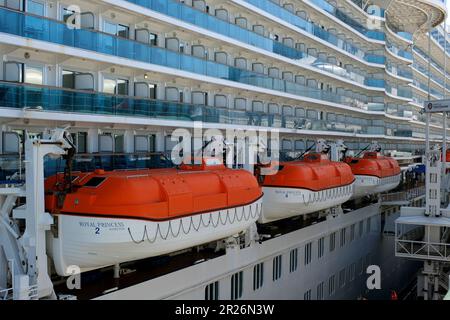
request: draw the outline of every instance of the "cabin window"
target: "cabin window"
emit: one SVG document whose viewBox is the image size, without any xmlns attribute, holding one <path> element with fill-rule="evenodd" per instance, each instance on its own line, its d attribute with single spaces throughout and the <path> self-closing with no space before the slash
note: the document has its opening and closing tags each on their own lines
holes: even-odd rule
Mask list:
<svg viewBox="0 0 450 320">
<path fill-rule="evenodd" d="M 341 288 L 345 286 L 345 278 L 346 270 L 345 268 L 343 269 L 339 272 L 339 287 Z"/>
<path fill-rule="evenodd" d="M 128 87 L 129 81 L 125 79 L 112 79 L 104 78 L 103 85 L 103 92 L 111 94 L 126 95 L 128 95 Z"/>
<path fill-rule="evenodd" d="M 304 118 L 305 116 L 305 110 L 302 108 L 296 108 L 295 111 L 295 116 L 299 118 Z"/>
<path fill-rule="evenodd" d="M 2 153 L 5 154 L 19 154 L 20 152 L 20 143 L 21 145 L 20 138 L 21 140 L 20 135 L 16 132 L 2 132 Z"/>
<path fill-rule="evenodd" d="M 25 65 L 24 69 L 25 77 L 25 82 L 27 83 L 41 85 L 43 84 L 43 68 L 41 67 L 35 66 Z"/>
<path fill-rule="evenodd" d="M 296 151 L 301 150 L 305 150 L 305 145 L 304 141 L 300 140 L 296 140 L 295 143 L 295 149 Z"/>
<path fill-rule="evenodd" d="M 76 133 L 72 133 L 71 135 L 74 143 L 77 149 L 77 153 L 87 153 L 87 133 L 85 132 L 78 132 Z"/>
<path fill-rule="evenodd" d="M 349 281 L 351 281 L 355 280 L 356 272 L 356 263 L 352 263 L 349 268 Z"/>
<path fill-rule="evenodd" d="M 370 233 L 371 227 L 371 218 L 369 217 L 366 222 L 366 232 L 369 233 Z"/>
<path fill-rule="evenodd" d="M 243 270 L 239 272 L 234 274 L 231 278 L 231 300 L 237 300 L 241 298 L 243 293 Z"/>
<path fill-rule="evenodd" d="M 260 264 L 255 265 L 253 271 L 253 290 L 255 291 L 259 289 L 263 286 L 264 274 L 264 264 L 262 263 L 258 263 Z"/>
<path fill-rule="evenodd" d="M 323 300 L 324 296 L 324 282 L 321 282 L 317 287 L 317 300 Z"/>
<path fill-rule="evenodd" d="M 359 269 L 359 275 L 362 275 L 364 271 L 364 261 L 362 256 L 360 259 L 359 257 L 359 263 L 358 261 Z"/>
<path fill-rule="evenodd" d="M 282 256 L 280 255 L 278 256 L 276 256 L 273 260 L 273 281 L 280 279 L 282 272 Z"/>
<path fill-rule="evenodd" d="M 219 300 L 219 282 L 217 281 L 210 284 L 205 287 L 205 300 Z"/>
<path fill-rule="evenodd" d="M 156 99 L 156 91 L 157 85 L 148 83 L 146 82 L 135 82 L 134 85 L 134 96 L 152 99 Z"/>
<path fill-rule="evenodd" d="M 359 223 L 359 237 L 362 237 L 364 231 L 363 226 L 364 228 L 364 221 L 361 220 Z"/>
<path fill-rule="evenodd" d="M 75 89 L 75 76 L 76 72 L 67 70 L 63 70 L 62 73 L 62 87 L 64 88 Z"/>
<path fill-rule="evenodd" d="M 334 295 L 335 291 L 335 277 L 336 279 L 335 275 L 332 275 L 328 280 L 328 295 L 330 296 Z"/>
<path fill-rule="evenodd" d="M 311 289 L 307 290 L 304 294 L 304 300 L 311 300 Z"/>
<path fill-rule="evenodd" d="M 150 137 L 146 135 L 135 135 L 134 138 L 134 151 L 137 152 L 147 152 L 150 150 L 149 143 Z"/>
<path fill-rule="evenodd" d="M 119 135 L 115 134 L 114 137 L 114 152 L 117 153 L 123 153 L 124 151 L 124 135 Z"/>
<path fill-rule="evenodd" d="M 319 258 L 323 257 L 324 253 L 324 248 L 325 238 L 323 237 L 318 240 L 318 258 L 321 259 Z"/>
<path fill-rule="evenodd" d="M 342 228 L 344 229 L 341 229 L 340 234 L 340 247 L 343 247 L 345 245 L 346 241 L 346 228 Z"/>
<path fill-rule="evenodd" d="M 312 250 L 312 244 L 311 242 L 307 244 L 306 243 L 305 247 L 304 264 L 307 265 L 311 262 L 312 258 L 311 252 Z"/>
<path fill-rule="evenodd" d="M 289 140 L 283 139 L 282 142 L 282 150 L 285 151 L 291 151 L 292 149 L 292 142 Z"/>
<path fill-rule="evenodd" d="M 335 250 L 336 242 L 336 232 L 332 232 L 334 233 L 330 234 L 330 240 L 329 247 L 330 252 L 334 251 Z"/>
<path fill-rule="evenodd" d="M 356 225 L 354 223 L 352 226 L 351 224 L 350 231 L 350 242 L 352 242 L 355 238 L 355 229 Z"/>
<path fill-rule="evenodd" d="M 371 265 L 371 257 L 370 253 L 368 253 L 365 258 L 365 264 L 366 268 Z"/>
<path fill-rule="evenodd" d="M 291 273 L 297 270 L 298 264 L 298 250 L 297 248 L 290 251 L 290 273 Z"/>
<path fill-rule="evenodd" d="M 105 21 L 104 26 L 104 32 L 107 33 L 124 38 L 129 38 L 129 27 L 125 25 L 121 24 L 112 23 L 107 21 Z"/>
</svg>

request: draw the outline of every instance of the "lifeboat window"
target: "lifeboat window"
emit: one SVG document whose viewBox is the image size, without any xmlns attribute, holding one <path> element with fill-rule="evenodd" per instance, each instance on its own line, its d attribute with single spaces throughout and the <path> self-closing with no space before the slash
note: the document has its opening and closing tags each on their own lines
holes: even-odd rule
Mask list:
<svg viewBox="0 0 450 320">
<path fill-rule="evenodd" d="M 350 162 L 353 164 L 355 164 L 359 162 L 359 160 L 355 159 L 354 159 Z"/>
<path fill-rule="evenodd" d="M 83 185 L 83 186 L 88 187 L 97 187 L 107 178 L 105 177 L 92 177 L 88 182 Z"/>
<path fill-rule="evenodd" d="M 205 287 L 205 300 L 218 300 L 219 298 L 219 282 L 217 281 L 215 282 L 210 284 Z"/>
</svg>

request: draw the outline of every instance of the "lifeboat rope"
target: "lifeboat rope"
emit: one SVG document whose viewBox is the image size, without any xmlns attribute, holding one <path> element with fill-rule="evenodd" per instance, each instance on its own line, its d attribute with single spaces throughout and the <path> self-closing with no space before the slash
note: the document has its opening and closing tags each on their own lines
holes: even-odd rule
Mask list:
<svg viewBox="0 0 450 320">
<path fill-rule="evenodd" d="M 238 208 L 228 209 L 227 208 L 224 221 L 222 218 L 224 211 L 218 211 L 216 223 L 214 223 L 212 212 L 189 217 L 189 225 L 187 228 L 183 222 L 186 218 L 177 219 L 179 222 L 177 231 L 175 233 L 175 220 L 169 220 L 168 223 L 167 231 L 163 233 L 161 224 L 167 222 L 157 222 L 156 230 L 153 238 L 149 238 L 149 232 L 146 224 L 144 230 L 141 239 L 135 239 L 132 234 L 130 227 L 127 228 L 132 241 L 136 244 L 140 244 L 146 240 L 150 243 L 153 243 L 159 238 L 163 240 L 167 240 L 170 234 L 174 238 L 179 237 L 182 231 L 185 236 L 193 230 L 198 232 L 201 226 L 206 228 L 210 226 L 216 229 L 219 225 L 224 227 L 228 222 L 232 225 L 235 221 L 240 222 L 243 220 L 247 221 L 258 218 L 261 214 L 262 210 L 262 203 L 256 203 L 256 208 L 253 210 L 253 204 L 249 205 L 248 216 L 245 212 L 245 207 L 242 207 L 241 214 L 238 214 Z M 193 219 L 199 215 L 199 221 L 197 226 L 195 224 Z M 208 218 L 205 224 L 204 217 L 204 216 L 208 215 Z"/>
<path fill-rule="evenodd" d="M 307 206 L 308 206 L 317 202 L 322 202 L 325 200 L 335 199 L 350 195 L 353 193 L 352 188 L 353 190 L 353 186 L 347 186 L 343 187 L 340 187 L 331 189 L 323 190 L 317 192 L 309 193 L 307 201 L 305 198 L 306 198 L 304 194 L 302 194 L 303 204 Z"/>
</svg>

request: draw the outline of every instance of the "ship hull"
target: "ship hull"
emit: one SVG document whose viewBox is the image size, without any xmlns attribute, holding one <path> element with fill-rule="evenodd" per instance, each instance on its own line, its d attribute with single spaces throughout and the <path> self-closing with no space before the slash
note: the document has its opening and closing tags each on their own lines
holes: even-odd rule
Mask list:
<svg viewBox="0 0 450 320">
<path fill-rule="evenodd" d="M 375 176 L 363 175 L 355 175 L 355 190 L 352 199 L 360 198 L 361 197 L 384 192 L 391 190 L 395 188 L 399 185 L 401 175 L 399 174 L 397 175 L 381 178 Z"/>
<path fill-rule="evenodd" d="M 263 187 L 263 213 L 259 221 L 261 223 L 266 223 L 295 216 L 302 215 L 330 208 L 341 204 L 349 200 L 353 194 L 354 183 L 348 185 L 319 191 L 314 191 L 306 189 L 298 188 L 268 187 Z"/>
<path fill-rule="evenodd" d="M 259 219 L 262 209 L 262 200 L 260 199 L 250 204 L 222 210 L 193 215 L 164 221 L 154 221 L 116 218 L 91 217 L 72 215 L 58 215 L 58 237 L 51 237 L 49 240 L 56 271 L 59 275 L 65 276 L 71 274 L 74 265 L 82 272 L 128 261 L 132 261 L 165 254 L 222 239 L 239 233 L 247 229 Z"/>
</svg>

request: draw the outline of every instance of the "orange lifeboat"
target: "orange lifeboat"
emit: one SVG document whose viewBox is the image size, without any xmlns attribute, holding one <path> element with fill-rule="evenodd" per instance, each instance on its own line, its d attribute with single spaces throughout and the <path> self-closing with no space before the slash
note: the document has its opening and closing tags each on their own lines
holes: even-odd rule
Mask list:
<svg viewBox="0 0 450 320">
<path fill-rule="evenodd" d="M 355 193 L 353 198 L 358 198 L 364 196 L 388 191 L 397 187 L 400 182 L 401 170 L 396 160 L 392 158 L 383 156 L 378 152 L 371 151 L 369 152 L 365 152 L 361 158 L 349 157 L 345 158 L 344 161 L 349 164 L 355 177 Z"/>
<path fill-rule="evenodd" d="M 355 179 L 350 168 L 346 163 L 330 161 L 325 154 L 315 153 L 310 153 L 305 155 L 303 160 L 282 162 L 274 168 L 274 174 L 263 176 L 262 184 L 264 194 L 263 209 L 263 213 L 260 219 L 260 223 L 265 223 L 299 215 L 311 213 L 333 207 L 341 204 L 349 200 L 353 193 L 353 185 Z"/>
<path fill-rule="evenodd" d="M 262 206 L 261 201 L 262 193 L 255 177 L 245 170 L 234 170 L 227 168 L 215 159 L 206 159 L 199 165 L 183 165 L 178 168 L 111 171 L 98 170 L 87 173 L 72 173 L 72 191 L 59 193 L 58 182 L 63 179 L 63 173 L 48 178 L 45 182 L 46 196 L 46 209 L 57 218 L 57 235 L 53 235 L 52 254 L 58 274 L 67 276 L 67 266 L 76 265 L 84 271 L 118 263 L 165 254 L 228 237 L 245 230 L 258 220 Z"/>
</svg>

